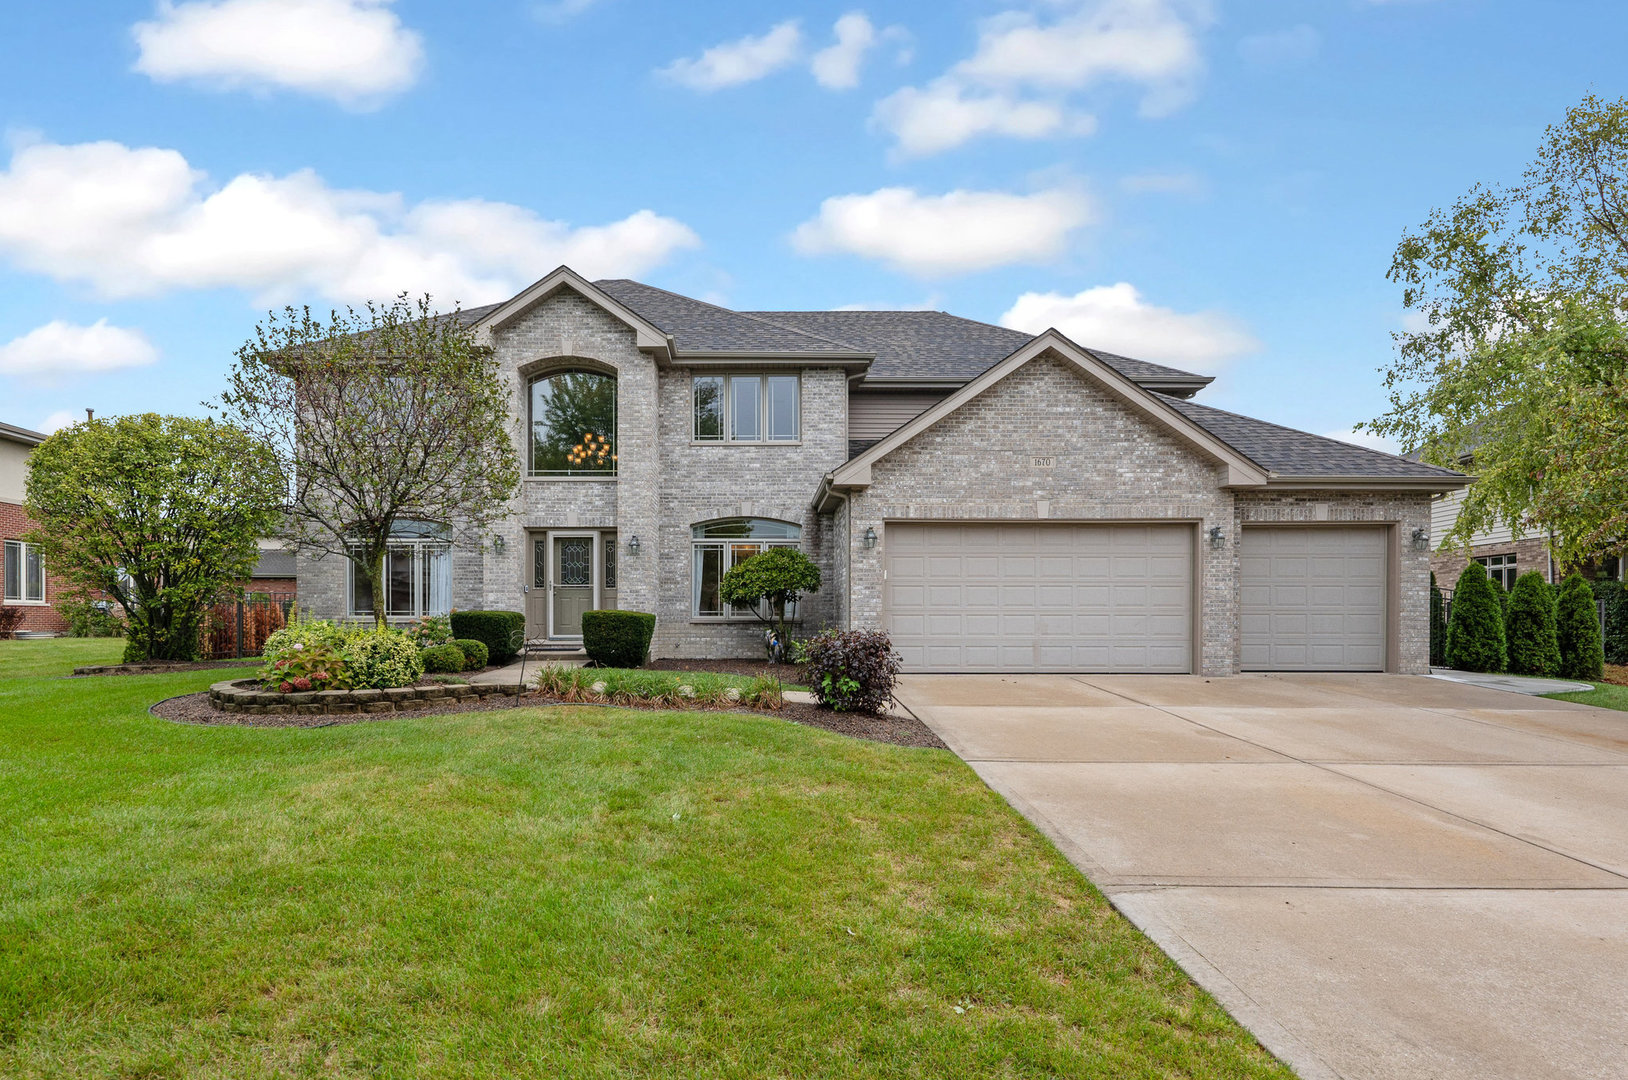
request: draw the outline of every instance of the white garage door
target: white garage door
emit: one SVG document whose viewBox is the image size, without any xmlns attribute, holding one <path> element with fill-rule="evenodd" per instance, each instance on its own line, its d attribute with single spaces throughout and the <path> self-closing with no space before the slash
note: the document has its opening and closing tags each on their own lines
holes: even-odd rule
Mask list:
<svg viewBox="0 0 1628 1080">
<path fill-rule="evenodd" d="M 909 672 L 1191 672 L 1193 536 L 1192 526 L 1032 524 L 936 524 L 890 523 L 886 530 L 886 607 L 893 642 Z"/>
<path fill-rule="evenodd" d="M 1388 531 L 1382 527 L 1247 527 L 1242 531 L 1240 600 L 1241 667 L 1245 670 L 1383 671 L 1385 658 Z"/>
</svg>

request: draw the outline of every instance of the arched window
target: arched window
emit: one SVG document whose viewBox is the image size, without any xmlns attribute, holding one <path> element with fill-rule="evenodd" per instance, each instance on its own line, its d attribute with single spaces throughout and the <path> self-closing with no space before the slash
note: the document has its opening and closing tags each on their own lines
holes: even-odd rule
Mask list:
<svg viewBox="0 0 1628 1080">
<path fill-rule="evenodd" d="M 530 411 L 529 474 L 535 476 L 614 476 L 617 471 L 616 434 L 616 377 L 589 370 L 555 371 L 532 380 L 529 387 Z"/>
<path fill-rule="evenodd" d="M 720 592 L 721 580 L 727 569 L 773 546 L 798 547 L 802 530 L 794 523 L 760 518 L 732 518 L 692 526 L 693 558 L 692 592 L 693 596 L 693 615 L 698 618 L 749 619 L 756 617 L 751 608 L 723 604 Z M 795 607 L 787 609 L 788 618 L 795 618 Z"/>
<path fill-rule="evenodd" d="M 385 564 L 386 615 L 390 617 L 416 617 L 428 614 L 446 614 L 450 611 L 451 561 L 450 531 L 446 526 L 426 521 L 403 520 L 393 523 Z M 353 558 L 349 566 L 350 588 L 349 613 L 354 616 L 374 615 L 374 597 L 367 575 L 360 571 Z"/>
</svg>

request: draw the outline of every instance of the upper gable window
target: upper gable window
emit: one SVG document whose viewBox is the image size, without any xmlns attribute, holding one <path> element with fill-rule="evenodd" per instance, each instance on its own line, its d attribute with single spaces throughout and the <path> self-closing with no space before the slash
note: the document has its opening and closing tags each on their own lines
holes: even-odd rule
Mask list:
<svg viewBox="0 0 1628 1080">
<path fill-rule="evenodd" d="M 555 371 L 530 382 L 530 439 L 528 473 L 533 476 L 614 476 L 617 472 L 616 434 L 617 418 L 617 384 L 615 376 L 587 370 Z"/>
<path fill-rule="evenodd" d="M 693 381 L 693 439 L 702 442 L 797 442 L 800 438 L 800 380 L 798 375 L 696 375 Z"/>
</svg>

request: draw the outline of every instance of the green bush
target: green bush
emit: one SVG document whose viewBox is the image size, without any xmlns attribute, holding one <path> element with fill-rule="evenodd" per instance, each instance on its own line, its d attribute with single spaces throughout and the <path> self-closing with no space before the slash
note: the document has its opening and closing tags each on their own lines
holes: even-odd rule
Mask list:
<svg viewBox="0 0 1628 1080">
<path fill-rule="evenodd" d="M 1505 627 L 1508 669 L 1512 674 L 1532 676 L 1552 676 L 1559 671 L 1561 662 L 1556 633 L 1556 610 L 1553 590 L 1538 571 L 1529 571 L 1518 578 L 1510 596 Z"/>
<path fill-rule="evenodd" d="M 1599 613 L 1594 593 L 1589 584 L 1579 575 L 1574 573 L 1565 579 L 1560 588 L 1557 603 L 1557 640 L 1560 660 L 1559 674 L 1568 678 L 1584 680 L 1602 679 L 1605 656 L 1599 621 Z"/>
<path fill-rule="evenodd" d="M 125 629 L 125 619 L 120 615 L 118 606 L 110 601 L 92 601 L 64 599 L 55 601 L 53 605 L 59 614 L 65 618 L 69 625 L 69 636 L 80 638 L 102 638 L 123 636 Z"/>
<path fill-rule="evenodd" d="M 292 622 L 267 636 L 263 648 L 264 664 L 258 675 L 268 689 L 286 692 L 351 688 L 351 665 L 345 653 L 352 634 L 344 628 L 326 620 L 305 620 Z"/>
<path fill-rule="evenodd" d="M 891 698 L 896 677 L 902 665 L 898 655 L 893 652 L 888 634 L 879 630 L 828 630 L 799 646 L 798 651 L 819 704 L 837 711 L 882 712 Z"/>
<path fill-rule="evenodd" d="M 1429 617 L 1429 664 L 1433 667 L 1446 667 L 1446 632 L 1447 628 L 1443 595 L 1437 582 L 1436 576 L 1433 571 L 1430 575 Z"/>
<path fill-rule="evenodd" d="M 1497 594 L 1502 591 L 1490 580 L 1482 564 L 1470 562 L 1457 580 L 1447 631 L 1446 654 L 1447 667 L 1459 670 L 1477 672 L 1498 672 L 1504 669 L 1506 661 L 1506 645 L 1501 605 Z"/>
<path fill-rule="evenodd" d="M 582 617 L 584 649 L 590 661 L 599 667 L 622 668 L 636 668 L 642 666 L 647 659 L 656 619 L 655 614 L 618 610 L 598 610 L 585 612 Z"/>
<path fill-rule="evenodd" d="M 421 650 L 453 643 L 454 638 L 449 617 L 445 615 L 425 615 L 417 619 L 406 628 L 406 632 Z"/>
<path fill-rule="evenodd" d="M 712 673 L 603 668 L 576 668 L 545 664 L 539 671 L 537 686 L 540 693 L 563 701 L 679 708 L 694 706 L 725 707 L 738 704 L 761 709 L 779 710 L 784 703 L 782 687 L 777 679 L 768 676 L 742 680 Z"/>
<path fill-rule="evenodd" d="M 450 643 L 421 649 L 419 653 L 423 671 L 431 673 L 456 673 L 464 670 L 466 659 L 464 652 L 456 645 Z"/>
<path fill-rule="evenodd" d="M 374 629 L 358 632 L 350 636 L 345 651 L 345 656 L 350 666 L 352 685 L 357 688 L 388 688 L 414 685 L 424 672 L 419 649 L 405 633 L 391 629 Z"/>
<path fill-rule="evenodd" d="M 494 665 L 505 664 L 519 653 L 524 644 L 525 616 L 519 612 L 497 610 L 453 612 L 449 618 L 454 639 L 472 639 L 484 643 L 488 650 L 489 662 Z"/>
<path fill-rule="evenodd" d="M 1592 586 L 1595 597 L 1604 604 L 1604 658 L 1608 664 L 1628 664 L 1628 584 L 1618 581 L 1597 581 Z"/>
<path fill-rule="evenodd" d="M 489 650 L 483 642 L 472 639 L 455 639 L 451 644 L 459 649 L 464 654 L 464 662 L 463 671 L 478 671 L 483 669 L 487 666 L 489 659 Z"/>
</svg>

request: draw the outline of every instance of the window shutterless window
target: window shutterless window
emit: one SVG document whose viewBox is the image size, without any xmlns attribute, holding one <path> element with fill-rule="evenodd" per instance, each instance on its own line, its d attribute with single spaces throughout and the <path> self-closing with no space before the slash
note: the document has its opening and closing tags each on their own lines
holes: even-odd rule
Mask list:
<svg viewBox="0 0 1628 1080">
<path fill-rule="evenodd" d="M 427 614 L 447 614 L 450 610 L 451 572 L 451 553 L 443 527 L 421 522 L 399 522 L 394 530 L 385 561 L 386 616 L 415 617 Z M 367 575 L 352 559 L 350 566 L 350 615 L 371 616 L 376 612 L 373 591 Z"/>
<path fill-rule="evenodd" d="M 748 519 L 742 518 L 713 522 L 693 527 L 692 615 L 697 618 L 750 619 L 757 617 L 752 608 L 724 604 L 720 590 L 722 577 L 730 568 L 774 546 L 797 547 L 800 539 L 800 527 L 790 523 L 764 519 Z M 792 605 L 787 611 L 788 618 L 796 619 L 796 606 Z"/>
<path fill-rule="evenodd" d="M 4 600 L 16 602 L 45 602 L 45 575 L 41 555 L 37 546 L 18 541 L 5 541 L 3 553 L 4 563 Z"/>
<path fill-rule="evenodd" d="M 800 438 L 800 378 L 796 375 L 704 375 L 693 378 L 694 421 L 693 436 L 697 442 L 797 442 Z"/>
<path fill-rule="evenodd" d="M 617 383 L 614 376 L 590 371 L 562 371 L 540 377 L 530 382 L 530 439 L 528 473 L 533 476 L 614 476 L 617 471 L 616 437 L 617 415 Z"/>
<path fill-rule="evenodd" d="M 1515 554 L 1503 554 L 1475 558 L 1486 568 L 1489 577 L 1507 592 L 1512 591 L 1518 575 L 1517 558 Z"/>
</svg>

